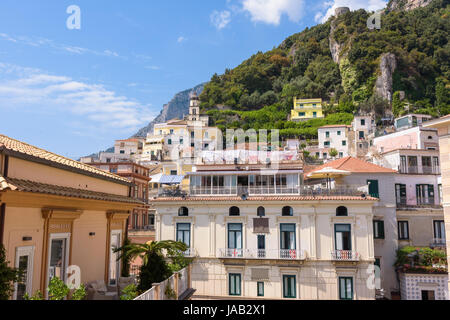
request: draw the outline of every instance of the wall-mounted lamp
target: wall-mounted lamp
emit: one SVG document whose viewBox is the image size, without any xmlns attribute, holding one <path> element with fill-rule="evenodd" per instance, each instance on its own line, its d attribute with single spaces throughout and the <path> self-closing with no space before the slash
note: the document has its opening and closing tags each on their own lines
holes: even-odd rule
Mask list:
<svg viewBox="0 0 450 320">
<path fill-rule="evenodd" d="M 91 232 L 90 231 L 89 236 L 95 236 L 95 232 Z"/>
<path fill-rule="evenodd" d="M 21 239 L 24 241 L 31 241 L 32 239 L 32 237 L 30 236 L 25 236 Z"/>
</svg>

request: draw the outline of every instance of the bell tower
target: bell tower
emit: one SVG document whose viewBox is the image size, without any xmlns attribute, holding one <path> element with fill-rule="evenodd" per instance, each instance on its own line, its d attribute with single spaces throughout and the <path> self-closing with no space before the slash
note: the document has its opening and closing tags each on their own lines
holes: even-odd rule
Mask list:
<svg viewBox="0 0 450 320">
<path fill-rule="evenodd" d="M 200 120 L 200 101 L 198 96 L 195 91 L 191 93 L 190 98 L 189 113 L 188 120 L 191 121 L 196 121 Z"/>
</svg>

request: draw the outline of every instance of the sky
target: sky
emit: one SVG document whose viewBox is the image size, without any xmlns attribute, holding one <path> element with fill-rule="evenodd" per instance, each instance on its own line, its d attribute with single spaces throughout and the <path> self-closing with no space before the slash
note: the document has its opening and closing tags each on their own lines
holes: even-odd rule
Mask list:
<svg viewBox="0 0 450 320">
<path fill-rule="evenodd" d="M 74 159 L 105 149 L 113 145 L 114 140 L 128 138 L 154 118 L 165 104 L 177 93 L 209 80 L 214 73 L 222 74 L 226 68 L 233 68 L 256 52 L 269 50 L 279 45 L 286 37 L 327 20 L 338 6 L 348 6 L 353 10 L 362 8 L 372 12 L 385 7 L 387 0 L 195 0 L 191 1 L 173 0 L 94 0 L 1 0 L 0 5 L 0 133 Z"/>
</svg>

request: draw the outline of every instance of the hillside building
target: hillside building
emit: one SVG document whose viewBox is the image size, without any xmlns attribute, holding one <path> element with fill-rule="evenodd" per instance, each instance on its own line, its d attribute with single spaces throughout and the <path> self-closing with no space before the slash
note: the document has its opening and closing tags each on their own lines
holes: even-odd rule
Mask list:
<svg viewBox="0 0 450 320">
<path fill-rule="evenodd" d="M 294 106 L 292 111 L 291 109 L 291 114 L 290 121 L 302 121 L 317 118 L 324 118 L 322 104 L 322 99 L 319 98 L 315 99 L 299 99 L 294 96 Z"/>
</svg>

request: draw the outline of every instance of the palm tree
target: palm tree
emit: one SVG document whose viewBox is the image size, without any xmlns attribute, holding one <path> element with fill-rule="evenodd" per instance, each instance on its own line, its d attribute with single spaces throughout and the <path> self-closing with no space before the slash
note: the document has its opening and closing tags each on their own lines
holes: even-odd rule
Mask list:
<svg viewBox="0 0 450 320">
<path fill-rule="evenodd" d="M 187 245 L 184 243 L 171 240 L 165 240 L 163 241 L 150 241 L 144 244 L 134 243 L 126 244 L 119 248 L 115 249 L 115 252 L 120 252 L 118 259 L 129 259 L 128 261 L 134 260 L 135 258 L 140 257 L 143 263 L 140 268 L 138 291 L 143 292 L 151 288 L 153 283 L 158 283 L 170 277 L 175 270 L 188 264 L 188 259 L 184 258 L 183 254 L 187 249 Z M 167 257 L 173 262 L 169 265 L 166 261 Z"/>
</svg>

